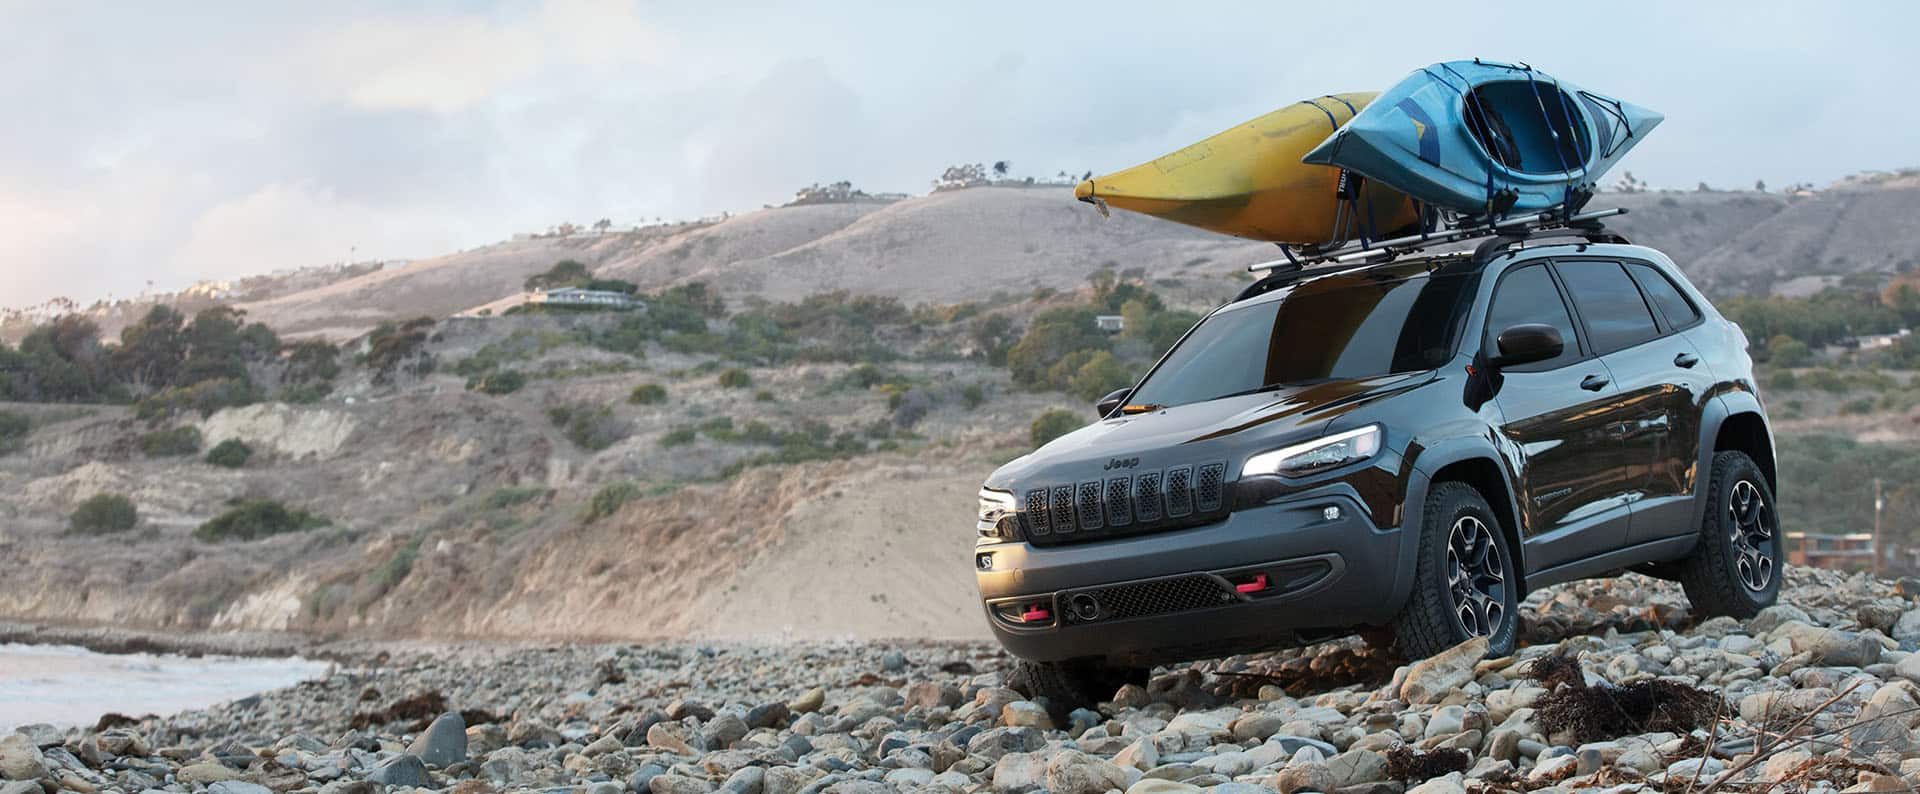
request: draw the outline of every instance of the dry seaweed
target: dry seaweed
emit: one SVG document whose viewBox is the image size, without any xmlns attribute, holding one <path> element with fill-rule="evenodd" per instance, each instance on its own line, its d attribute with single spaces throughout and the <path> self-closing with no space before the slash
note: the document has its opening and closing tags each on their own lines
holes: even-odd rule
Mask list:
<svg viewBox="0 0 1920 794">
<path fill-rule="evenodd" d="M 417 731 L 425 728 L 436 717 L 447 710 L 446 698 L 435 690 L 424 693 L 413 695 L 390 704 L 387 708 L 355 715 L 350 722 L 350 727 L 357 729 L 382 726 L 398 722 L 410 722 L 413 726 L 407 730 Z"/>
<path fill-rule="evenodd" d="M 1386 773 L 1389 778 L 1406 782 L 1423 781 L 1453 773 L 1466 771 L 1471 764 L 1471 755 L 1463 749 L 1441 748 L 1423 752 L 1404 746 L 1397 746 L 1386 750 Z"/>
</svg>

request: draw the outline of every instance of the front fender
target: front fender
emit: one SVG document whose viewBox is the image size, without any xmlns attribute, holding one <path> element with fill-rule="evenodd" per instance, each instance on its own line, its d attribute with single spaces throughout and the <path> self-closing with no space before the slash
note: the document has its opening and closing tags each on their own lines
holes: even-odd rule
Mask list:
<svg viewBox="0 0 1920 794">
<path fill-rule="evenodd" d="M 1402 605 L 1411 592 L 1418 552 L 1418 544 L 1423 532 L 1424 504 L 1436 474 L 1458 463 L 1483 462 L 1498 477 L 1497 483 L 1474 483 L 1484 494 L 1489 486 L 1497 486 L 1500 493 L 1487 499 L 1497 509 L 1502 509 L 1511 526 L 1509 538 L 1520 578 L 1520 591 L 1522 598 L 1528 592 L 1526 550 L 1520 539 L 1523 535 L 1521 512 L 1516 501 L 1515 475 L 1511 463 L 1487 437 L 1461 437 L 1437 443 L 1433 446 L 1407 451 L 1413 459 L 1402 523 L 1403 554 L 1392 595 L 1396 605 Z"/>
</svg>

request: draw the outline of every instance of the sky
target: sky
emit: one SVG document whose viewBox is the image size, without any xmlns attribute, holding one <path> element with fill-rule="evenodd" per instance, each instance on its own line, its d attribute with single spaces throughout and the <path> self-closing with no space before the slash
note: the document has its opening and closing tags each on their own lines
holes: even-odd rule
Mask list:
<svg viewBox="0 0 1920 794">
<path fill-rule="evenodd" d="M 1418 66 L 1467 56 L 1527 62 L 1571 82 L 1665 112 L 1668 120 L 1620 166 L 1659 187 L 1823 184 L 1853 172 L 1920 165 L 1911 141 L 1920 124 L 1920 102 L 1912 101 L 1920 4 L 1895 2 L 1473 3 L 948 2 L 524 0 L 514 2 L 140 3 L 0 1 L 0 307 L 22 307 L 62 295 L 86 302 L 301 266 L 442 254 L 569 222 L 684 219 L 781 203 L 802 185 L 848 179 L 864 190 L 921 193 L 947 164 L 1010 160 L 1016 176 L 1113 171 L 1154 157 L 1286 104 L 1326 93 L 1384 88 Z"/>
</svg>

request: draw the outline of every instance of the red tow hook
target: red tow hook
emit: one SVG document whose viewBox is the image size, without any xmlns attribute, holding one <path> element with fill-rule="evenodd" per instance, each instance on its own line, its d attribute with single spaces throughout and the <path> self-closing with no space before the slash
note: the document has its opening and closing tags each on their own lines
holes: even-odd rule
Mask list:
<svg viewBox="0 0 1920 794">
<path fill-rule="evenodd" d="M 1238 593 L 1245 594 L 1249 594 L 1263 591 L 1268 588 L 1268 578 L 1266 574 L 1255 574 L 1251 581 L 1244 582 L 1235 584 L 1235 589 Z"/>
<path fill-rule="evenodd" d="M 1025 611 L 1020 615 L 1023 622 L 1031 623 L 1049 620 L 1051 616 L 1050 611 L 1040 604 L 1031 604 L 1026 607 Z"/>
</svg>

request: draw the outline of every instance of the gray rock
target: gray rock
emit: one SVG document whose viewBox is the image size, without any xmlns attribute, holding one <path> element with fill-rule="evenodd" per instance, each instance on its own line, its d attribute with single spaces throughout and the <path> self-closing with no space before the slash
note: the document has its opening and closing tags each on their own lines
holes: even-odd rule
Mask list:
<svg viewBox="0 0 1920 794">
<path fill-rule="evenodd" d="M 424 787 L 430 786 L 430 779 L 427 768 L 419 757 L 411 754 L 402 754 L 374 770 L 366 779 L 370 782 L 391 786 Z"/>
<path fill-rule="evenodd" d="M 263 785 L 245 781 L 231 780 L 217 782 L 207 787 L 207 794 L 274 794 L 273 790 Z"/>
<path fill-rule="evenodd" d="M 25 781 L 36 780 L 48 776 L 44 757 L 32 739 L 27 735 L 16 733 L 0 739 L 0 780 L 20 780 Z"/>
<path fill-rule="evenodd" d="M 421 761 L 430 766 L 445 767 L 468 759 L 468 744 L 465 724 L 460 714 L 450 711 L 438 717 L 407 747 L 407 752 L 419 757 Z"/>
<path fill-rule="evenodd" d="M 721 791 L 731 794 L 762 794 L 766 771 L 763 767 L 755 766 L 747 766 L 736 771 L 721 785 Z"/>
<path fill-rule="evenodd" d="M 730 713 L 719 713 L 707 724 L 703 732 L 703 743 L 707 748 L 714 749 L 730 747 L 748 733 L 750 729 L 746 721 Z"/>
<path fill-rule="evenodd" d="M 1884 649 L 1880 642 L 1869 635 L 1820 627 L 1799 621 L 1785 621 L 1770 633 L 1775 639 L 1786 638 L 1795 653 L 1811 654 L 1815 663 L 1843 667 L 1862 667 L 1875 663 Z"/>
<path fill-rule="evenodd" d="M 712 785 L 705 780 L 676 774 L 663 774 L 651 778 L 649 782 L 649 791 L 653 794 L 707 794 L 713 790 Z"/>
<path fill-rule="evenodd" d="M 1782 624 L 1791 621 L 1811 623 L 1812 619 L 1806 612 L 1790 604 L 1780 603 L 1763 609 L 1748 622 L 1748 630 L 1755 635 L 1769 633 Z"/>
<path fill-rule="evenodd" d="M 1125 788 L 1131 780 L 1125 771 L 1114 763 L 1074 750 L 1065 750 L 1052 757 L 1046 765 L 1045 780 L 1047 789 L 1054 794 L 1102 794 L 1108 790 Z"/>
<path fill-rule="evenodd" d="M 887 672 L 898 672 L 904 670 L 907 665 L 907 659 L 904 653 L 896 649 L 884 654 L 882 660 L 882 671 Z"/>
</svg>

